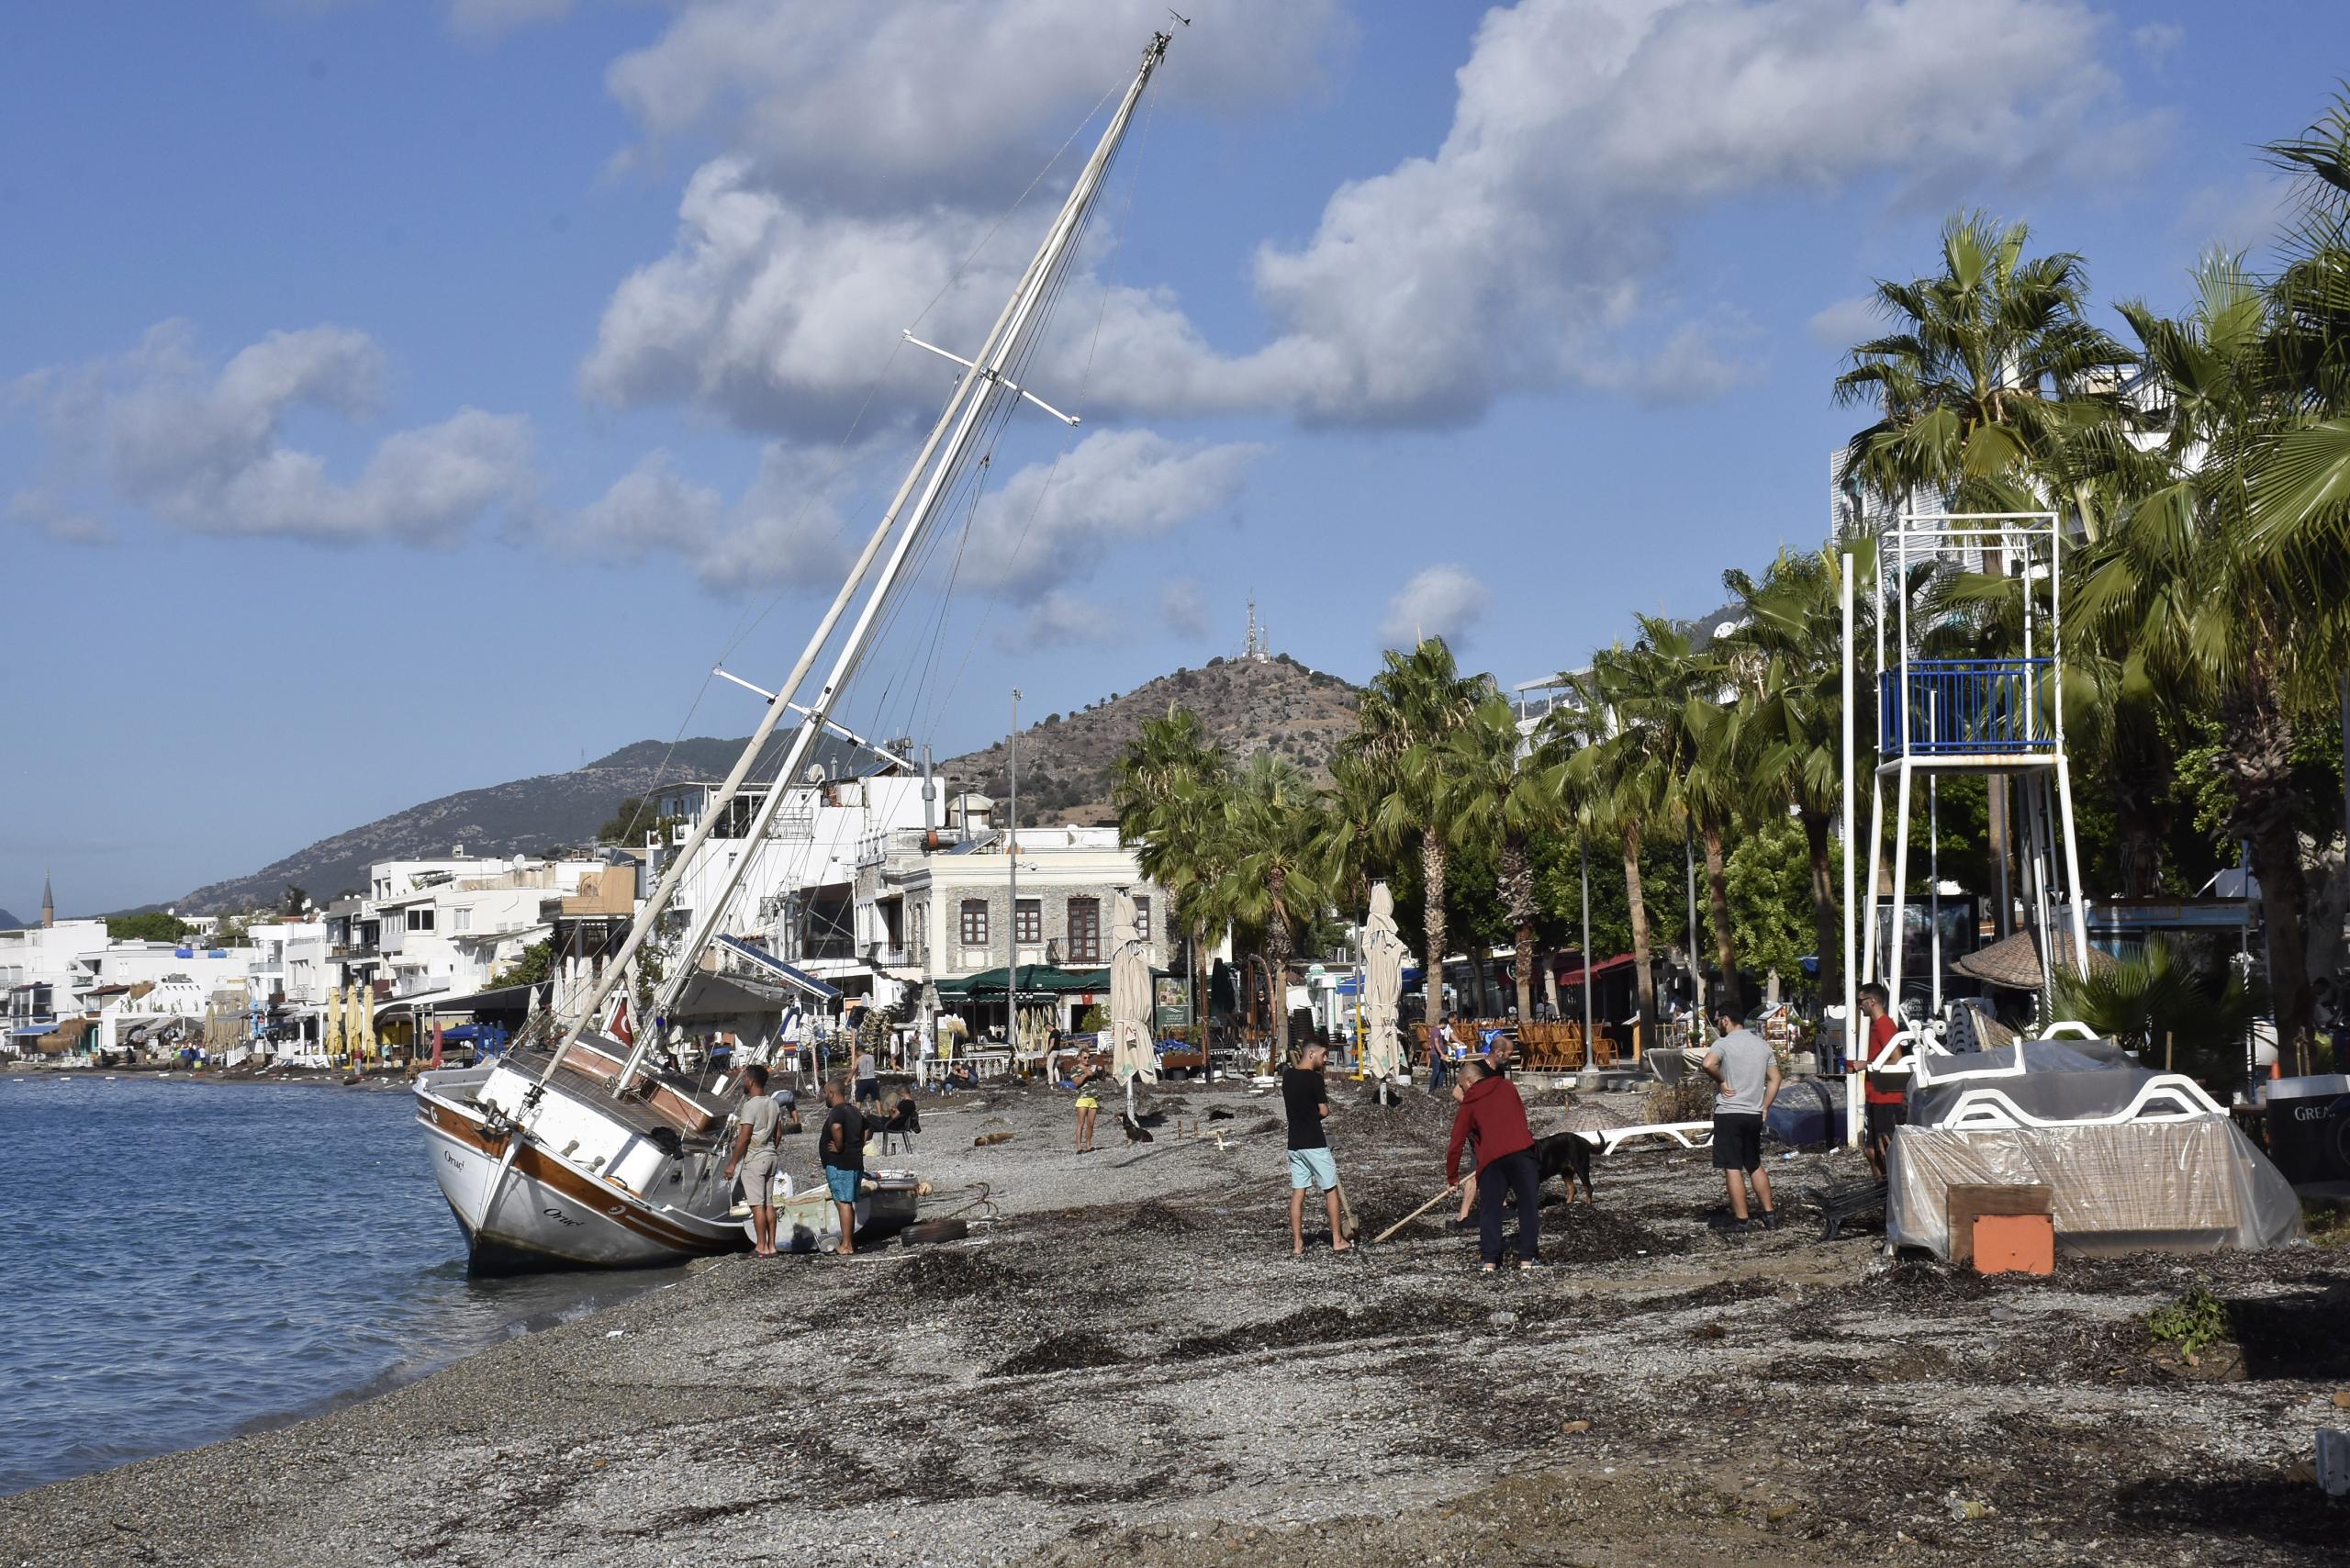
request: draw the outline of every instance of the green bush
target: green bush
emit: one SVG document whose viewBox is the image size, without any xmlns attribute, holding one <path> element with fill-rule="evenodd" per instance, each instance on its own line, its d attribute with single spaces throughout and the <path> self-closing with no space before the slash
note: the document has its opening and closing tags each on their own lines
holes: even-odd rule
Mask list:
<svg viewBox="0 0 2350 1568">
<path fill-rule="evenodd" d="M 2230 1336 L 2231 1327 L 2225 1305 L 2210 1293 L 2207 1285 L 2199 1281 L 2177 1299 L 2147 1314 L 2148 1331 L 2155 1340 L 2175 1345 L 2191 1361 Z"/>
</svg>

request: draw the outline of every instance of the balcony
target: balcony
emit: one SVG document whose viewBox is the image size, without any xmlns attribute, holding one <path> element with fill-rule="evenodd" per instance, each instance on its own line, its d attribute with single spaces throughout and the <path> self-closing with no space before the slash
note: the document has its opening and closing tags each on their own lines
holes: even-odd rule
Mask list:
<svg viewBox="0 0 2350 1568">
<path fill-rule="evenodd" d="M 2040 689 L 2054 666 L 2053 657 L 1909 660 L 1880 675 L 1880 748 L 1883 757 L 2026 757 L 2053 755 L 2056 745 L 2052 711 Z"/>
</svg>

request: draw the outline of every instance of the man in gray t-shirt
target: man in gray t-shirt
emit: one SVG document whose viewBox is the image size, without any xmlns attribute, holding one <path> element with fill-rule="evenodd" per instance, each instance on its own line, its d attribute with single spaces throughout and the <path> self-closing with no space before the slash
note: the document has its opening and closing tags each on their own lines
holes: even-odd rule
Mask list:
<svg viewBox="0 0 2350 1568">
<path fill-rule="evenodd" d="M 1764 1117 L 1782 1082 L 1775 1054 L 1762 1038 L 1743 1027 L 1739 1015 L 1738 987 L 1726 983 L 1718 1014 L 1722 1035 L 1702 1061 L 1703 1070 L 1720 1086 L 1714 1114 L 1713 1165 L 1724 1173 L 1730 1213 L 1740 1228 L 1749 1222 L 1746 1185 L 1751 1182 L 1765 1228 L 1776 1229 L 1779 1225 L 1767 1172 L 1762 1169 L 1761 1138 Z"/>
</svg>

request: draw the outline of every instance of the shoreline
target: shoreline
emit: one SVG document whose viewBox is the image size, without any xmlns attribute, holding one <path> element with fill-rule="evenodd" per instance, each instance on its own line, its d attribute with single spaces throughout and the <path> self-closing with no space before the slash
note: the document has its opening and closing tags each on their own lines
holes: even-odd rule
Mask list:
<svg viewBox="0 0 2350 1568">
<path fill-rule="evenodd" d="M 183 1068 L 129 1067 L 45 1067 L 20 1061 L 0 1064 L 0 1080 L 18 1081 L 53 1081 L 66 1082 L 127 1080 L 146 1082 L 199 1083 L 220 1087 L 245 1086 L 293 1086 L 342 1088 L 370 1092 L 408 1088 L 411 1081 L 401 1070 L 366 1074 L 359 1083 L 347 1082 L 349 1072 L 331 1069 L 289 1069 L 268 1072 L 246 1072 L 237 1070 L 195 1070 Z"/>
<path fill-rule="evenodd" d="M 910 1165 L 934 1183 L 929 1215 L 976 1204 L 969 1240 L 857 1258 L 717 1259 L 629 1301 L 486 1348 L 404 1385 L 275 1427 L 0 1499 L 0 1557 L 40 1565 L 134 1558 L 162 1563 L 470 1561 L 644 1564 L 739 1555 L 748 1540 L 779 1562 L 850 1555 L 864 1562 L 1418 1563 L 1441 1556 L 1547 1563 L 1568 1547 L 1623 1564 L 1737 1554 L 1767 1567 L 1895 1556 L 1914 1562 L 2231 1560 L 2259 1564 L 2309 1562 L 2339 1541 L 2340 1514 L 2288 1473 L 2350 1370 L 2350 1347 L 2294 1338 L 2350 1301 L 2340 1249 L 2063 1261 L 2053 1281 L 1989 1280 L 1881 1256 L 1867 1235 L 1821 1245 L 1801 1227 L 1726 1238 L 1703 1224 L 1720 1186 L 1700 1155 L 1619 1155 L 1596 1165 L 1596 1204 L 1545 1208 L 1545 1273 L 1480 1280 L 1471 1243 L 1424 1222 L 1359 1259 L 1289 1259 L 1278 1101 L 1234 1088 L 1168 1084 L 1149 1095 L 1169 1114 L 1151 1143 L 1069 1153 L 1068 1096 L 1018 1088 L 932 1101 Z M 1368 1235 L 1437 1189 L 1447 1110 L 1422 1093 L 1382 1112 L 1336 1084 L 1332 1142 Z M 2239 1309 L 2254 1368 L 2232 1381 L 2164 1366 L 2145 1341 L 2141 1315 L 2199 1276 Z M 1786 1192 L 1852 1159 L 1839 1153 L 1771 1161 Z"/>
</svg>

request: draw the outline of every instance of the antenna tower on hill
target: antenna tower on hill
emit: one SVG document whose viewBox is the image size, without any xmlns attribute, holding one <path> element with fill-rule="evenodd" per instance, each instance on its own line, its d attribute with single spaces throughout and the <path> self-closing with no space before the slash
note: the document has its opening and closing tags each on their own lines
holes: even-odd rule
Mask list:
<svg viewBox="0 0 2350 1568">
<path fill-rule="evenodd" d="M 1265 631 L 1259 622 L 1252 589 L 1248 603 L 1248 630 L 1242 655 L 1244 659 L 1256 662 L 1265 662 L 1270 659 L 1270 642 Z"/>
</svg>

